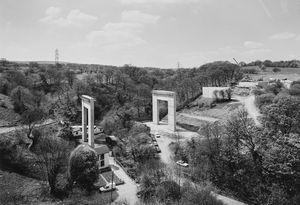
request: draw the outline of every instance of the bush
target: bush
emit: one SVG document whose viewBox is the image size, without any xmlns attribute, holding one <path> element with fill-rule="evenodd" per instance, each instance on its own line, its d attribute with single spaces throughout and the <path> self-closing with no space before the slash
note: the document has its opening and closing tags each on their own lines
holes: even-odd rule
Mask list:
<svg viewBox="0 0 300 205">
<path fill-rule="evenodd" d="M 208 186 L 200 187 L 201 186 L 195 187 L 188 183 L 185 183 L 182 188 L 182 197 L 183 199 L 181 204 L 184 205 L 197 205 L 201 204 L 206 205 L 224 205 L 224 203 L 216 198 L 212 193 L 212 188 Z"/>
<path fill-rule="evenodd" d="M 248 74 L 257 74 L 258 72 L 259 71 L 255 68 L 243 68 L 242 71 L 243 73 Z"/>
<path fill-rule="evenodd" d="M 300 95 L 300 84 L 292 84 L 290 89 L 289 90 L 290 95 Z"/>
<path fill-rule="evenodd" d="M 200 108 L 204 107 L 209 108 L 211 108 L 215 107 L 216 103 L 215 105 L 215 99 L 207 98 L 201 98 L 198 102 L 198 107 Z"/>
<path fill-rule="evenodd" d="M 273 68 L 273 70 L 272 70 L 275 74 L 277 72 L 281 72 L 281 69 L 279 68 Z"/>
<path fill-rule="evenodd" d="M 156 192 L 155 194 L 156 196 L 161 202 L 172 201 L 172 202 L 180 200 L 181 196 L 180 187 L 175 181 L 167 180 L 169 181 L 164 181 L 157 187 L 156 188 Z"/>
<path fill-rule="evenodd" d="M 68 126 L 64 126 L 60 131 L 58 136 L 63 139 L 67 141 L 74 139 L 74 135 L 73 134 L 72 129 L 71 127 L 67 125 Z"/>
<path fill-rule="evenodd" d="M 97 153 L 91 148 L 87 145 L 79 145 L 78 147 L 73 150 L 70 156 L 69 165 L 69 170 L 71 185 L 74 181 L 75 182 L 79 185 L 80 188 L 84 189 L 89 193 L 91 192 L 94 187 L 94 183 L 98 180 L 98 170 Z"/>
<path fill-rule="evenodd" d="M 265 94 L 265 91 L 264 90 L 255 88 L 256 89 L 253 89 L 252 93 L 257 96 L 264 94 Z"/>
<path fill-rule="evenodd" d="M 265 91 L 269 93 L 274 93 L 276 96 L 282 89 L 283 87 L 284 89 L 284 85 L 278 80 L 275 81 L 270 84 L 266 86 Z"/>
<path fill-rule="evenodd" d="M 275 95 L 272 93 L 268 93 L 266 94 L 262 94 L 258 96 L 256 96 L 255 101 L 256 106 L 260 108 L 265 105 L 271 104 L 272 103 L 274 98 L 275 98 Z"/>
</svg>

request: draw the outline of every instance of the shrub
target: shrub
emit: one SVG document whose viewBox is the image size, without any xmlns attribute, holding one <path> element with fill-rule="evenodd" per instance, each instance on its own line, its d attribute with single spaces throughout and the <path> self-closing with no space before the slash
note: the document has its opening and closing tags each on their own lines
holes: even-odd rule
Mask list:
<svg viewBox="0 0 300 205">
<path fill-rule="evenodd" d="M 300 95 L 300 84 L 292 84 L 290 89 L 289 90 L 290 95 Z"/>
<path fill-rule="evenodd" d="M 177 201 L 181 198 L 180 187 L 175 181 L 167 180 L 169 181 L 164 181 L 157 187 L 156 188 L 156 192 L 155 194 L 158 199 L 162 202 L 169 201 Z"/>
<path fill-rule="evenodd" d="M 262 94 L 258 96 L 256 96 L 255 101 L 256 106 L 258 106 L 260 108 L 265 105 L 271 104 L 272 103 L 274 98 L 275 98 L 275 95 L 272 93 L 268 93 L 266 94 Z"/>
<path fill-rule="evenodd" d="M 264 90 L 255 88 L 256 89 L 253 89 L 252 93 L 257 96 L 264 94 L 265 94 Z"/>
<path fill-rule="evenodd" d="M 281 72 L 281 69 L 279 68 L 273 68 L 273 70 L 271 71 L 276 72 Z"/>
<path fill-rule="evenodd" d="M 225 92 L 228 99 L 229 100 L 231 100 L 233 91 L 230 87 L 229 89 L 226 89 Z"/>
<path fill-rule="evenodd" d="M 220 95 L 222 100 L 226 99 L 225 98 L 225 94 L 224 90 L 220 90 L 219 92 L 219 96 Z"/>
<path fill-rule="evenodd" d="M 242 71 L 243 73 L 248 74 L 257 74 L 258 72 L 259 71 L 255 68 L 243 68 Z"/>
<path fill-rule="evenodd" d="M 198 107 L 201 108 L 203 107 L 212 108 L 215 106 L 215 99 L 207 98 L 201 98 L 198 102 Z"/>
<path fill-rule="evenodd" d="M 98 177 L 98 173 L 97 154 L 94 150 L 87 145 L 79 145 L 78 147 L 73 150 L 70 156 L 69 163 L 69 170 L 71 185 L 74 181 L 75 182 L 79 185 L 80 188 L 84 189 L 89 193 L 91 192 L 94 186 L 94 183 L 97 181 Z"/>
<path fill-rule="evenodd" d="M 212 193 L 212 188 L 208 186 L 201 187 L 199 186 L 195 187 L 188 183 L 184 183 L 182 189 L 182 203 L 179 204 L 188 205 L 196 205 L 200 204 L 211 205 L 224 205 L 224 203 L 223 202 L 218 200 Z"/>
<path fill-rule="evenodd" d="M 265 91 L 269 93 L 274 93 L 276 96 L 282 89 L 283 88 L 284 88 L 283 84 L 278 80 L 274 81 L 276 82 L 273 82 L 270 84 L 266 86 Z"/>
<path fill-rule="evenodd" d="M 71 127 L 67 125 L 68 126 L 64 126 L 60 131 L 58 136 L 63 139 L 68 141 L 74 139 L 74 135 L 73 134 L 72 129 Z"/>
</svg>

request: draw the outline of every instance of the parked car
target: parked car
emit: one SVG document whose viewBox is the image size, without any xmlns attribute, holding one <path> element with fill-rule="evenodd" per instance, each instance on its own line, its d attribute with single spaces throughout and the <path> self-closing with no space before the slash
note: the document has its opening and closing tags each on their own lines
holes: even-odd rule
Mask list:
<svg viewBox="0 0 300 205">
<path fill-rule="evenodd" d="M 109 183 L 104 186 L 105 187 L 100 187 L 99 190 L 101 192 L 107 192 L 113 190 L 117 189 L 116 188 L 116 184 L 113 182 L 114 183 Z"/>
<path fill-rule="evenodd" d="M 157 153 L 161 153 L 161 150 L 158 145 L 156 146 L 155 147 L 155 148 L 157 152 Z"/>
<path fill-rule="evenodd" d="M 82 126 L 78 125 L 77 126 L 75 125 L 76 126 L 71 126 L 72 132 L 75 137 L 83 135 L 82 134 Z M 103 133 L 103 131 L 104 131 L 102 127 L 97 127 L 95 124 L 94 127 L 94 133 L 95 135 Z M 88 125 L 87 127 L 87 135 L 88 133 Z"/>
<path fill-rule="evenodd" d="M 188 163 L 187 163 L 182 160 L 180 160 L 175 163 L 180 166 L 187 167 L 189 166 Z"/>
<path fill-rule="evenodd" d="M 160 135 L 158 134 L 154 135 L 157 137 L 155 138 L 160 138 Z"/>
</svg>

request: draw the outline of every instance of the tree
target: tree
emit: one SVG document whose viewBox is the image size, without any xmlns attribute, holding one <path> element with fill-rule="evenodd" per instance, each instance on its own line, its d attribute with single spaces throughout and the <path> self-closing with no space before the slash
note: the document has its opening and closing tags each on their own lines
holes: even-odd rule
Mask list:
<svg viewBox="0 0 300 205">
<path fill-rule="evenodd" d="M 214 97 L 217 103 L 218 100 L 219 92 L 218 90 L 214 90 L 213 93 Z"/>
<path fill-rule="evenodd" d="M 64 172 L 65 167 L 67 163 L 68 150 L 67 147 L 67 142 L 55 136 L 50 135 L 40 137 L 40 141 L 37 146 L 36 153 L 38 155 L 39 163 L 42 169 L 50 187 L 50 193 L 54 196 L 60 198 L 64 197 L 68 194 L 66 190 L 67 186 L 61 189 L 57 184 L 57 179 L 59 174 Z"/>
<path fill-rule="evenodd" d="M 226 89 L 225 92 L 227 96 L 228 100 L 231 100 L 233 91 L 230 87 L 229 89 Z"/>
<path fill-rule="evenodd" d="M 89 193 L 91 192 L 94 186 L 94 184 L 98 179 L 99 174 L 98 172 L 98 168 L 97 153 L 91 148 L 87 145 L 79 145 L 78 147 L 73 150 L 70 156 L 69 165 L 69 170 L 71 185 L 75 182 L 79 185 L 79 187 L 85 190 Z"/>
<path fill-rule="evenodd" d="M 179 201 L 181 197 L 180 188 L 180 187 L 176 182 L 171 180 L 167 180 L 160 183 L 156 189 L 156 194 L 155 194 L 158 199 L 162 202 L 166 202 L 170 201 L 172 202 Z"/>
<path fill-rule="evenodd" d="M 267 128 L 274 131 L 274 132 L 279 131 L 283 134 L 296 133 L 300 133 L 300 127 L 299 129 L 300 119 L 300 113 L 298 112 L 300 109 L 300 99 L 299 97 L 287 96 L 283 96 L 285 97 L 280 97 L 273 103 L 267 106 L 262 110 L 263 116 L 262 120 Z"/>
<path fill-rule="evenodd" d="M 70 87 L 72 87 L 76 78 L 76 76 L 74 72 L 75 71 L 73 71 L 69 69 L 65 71 L 64 74 L 68 83 Z"/>
<path fill-rule="evenodd" d="M 219 94 L 221 97 L 223 101 L 225 98 L 225 94 L 224 90 L 220 90 L 219 93 Z"/>
<path fill-rule="evenodd" d="M 29 89 L 26 88 L 21 86 L 18 86 L 12 90 L 10 96 L 13 101 L 14 109 L 16 112 L 22 114 L 25 110 L 33 107 L 34 105 L 34 98 L 32 94 Z"/>
<path fill-rule="evenodd" d="M 21 116 L 21 120 L 22 124 L 26 126 L 27 128 L 27 137 L 30 139 L 34 140 L 34 137 L 31 136 L 31 133 L 34 128 L 35 128 L 36 124 L 42 121 L 45 115 L 44 114 L 43 110 L 38 108 L 31 108 L 33 109 L 28 109 L 23 112 Z"/>
</svg>

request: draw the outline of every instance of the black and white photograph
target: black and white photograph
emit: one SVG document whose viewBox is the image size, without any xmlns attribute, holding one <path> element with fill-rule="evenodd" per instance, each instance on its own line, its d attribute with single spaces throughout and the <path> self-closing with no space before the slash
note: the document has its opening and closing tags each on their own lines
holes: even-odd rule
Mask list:
<svg viewBox="0 0 300 205">
<path fill-rule="evenodd" d="M 0 0 L 0 205 L 300 205 L 300 0 Z"/>
</svg>

